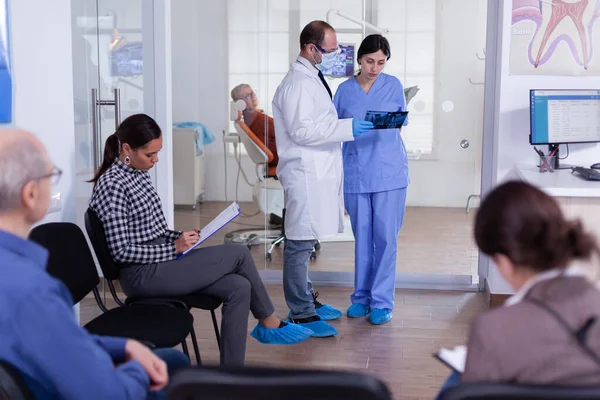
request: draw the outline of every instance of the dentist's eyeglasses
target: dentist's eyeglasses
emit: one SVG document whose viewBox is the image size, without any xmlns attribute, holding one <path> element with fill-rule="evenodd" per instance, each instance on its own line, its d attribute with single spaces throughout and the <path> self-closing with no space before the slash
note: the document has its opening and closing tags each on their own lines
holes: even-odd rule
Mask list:
<svg viewBox="0 0 600 400">
<path fill-rule="evenodd" d="M 317 50 L 323 54 L 329 54 L 333 53 L 338 54 L 342 51 L 341 50 L 339 46 L 335 49 L 330 51 L 326 51 L 325 49 L 318 45 L 314 43 L 312 43 L 317 49 Z"/>
<path fill-rule="evenodd" d="M 33 179 L 36 180 L 50 179 L 50 183 L 55 186 L 59 182 L 63 172 L 62 170 L 55 166 L 54 166 L 51 172 L 42 176 Z"/>
</svg>

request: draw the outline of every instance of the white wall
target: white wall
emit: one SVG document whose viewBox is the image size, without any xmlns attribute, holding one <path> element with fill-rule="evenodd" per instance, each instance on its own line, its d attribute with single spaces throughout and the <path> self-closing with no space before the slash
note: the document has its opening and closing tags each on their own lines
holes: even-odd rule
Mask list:
<svg viewBox="0 0 600 400">
<path fill-rule="evenodd" d="M 225 200 L 225 168 L 222 131 L 229 129 L 229 106 L 228 57 L 227 10 L 226 1 L 196 0 L 179 0 L 171 2 L 172 28 L 172 64 L 173 122 L 194 121 L 203 123 L 216 137 L 216 141 L 205 147 L 205 200 Z M 233 158 L 227 157 L 228 183 L 227 200 L 233 200 L 235 196 L 235 184 L 237 167 Z M 240 178 L 240 201 L 251 201 L 251 188 Z M 245 156 L 242 162 L 245 168 L 253 178 L 253 163 Z"/>
<path fill-rule="evenodd" d="M 484 23 L 487 9 L 485 0 L 438 0 L 436 13 L 435 73 L 434 88 L 423 88 L 434 92 L 433 103 L 434 154 L 431 160 L 422 159 L 409 161 L 411 184 L 408 190 L 407 205 L 412 206 L 465 207 L 469 195 L 480 193 L 482 131 L 483 117 L 483 87 L 485 61 L 477 59 L 476 54 L 483 56 L 486 28 Z M 447 101 L 452 102 L 454 109 L 450 112 L 442 112 L 442 104 Z M 468 140 L 471 145 L 466 149 L 459 146 L 462 139 Z M 402 136 L 411 136 L 410 124 Z M 422 51 L 420 57 L 431 57 L 430 53 Z M 411 81 L 406 81 L 405 86 L 411 86 Z M 409 111 L 414 111 L 409 104 Z"/>
<path fill-rule="evenodd" d="M 530 75 L 524 76 L 510 75 L 509 71 L 512 10 L 511 0 L 503 0 L 501 5 L 499 19 L 499 35 L 497 39 L 499 64 L 496 73 L 496 81 L 489 84 L 496 87 L 497 95 L 495 109 L 497 124 L 494 130 L 495 152 L 494 156 L 497 160 L 495 172 L 495 182 L 501 182 L 507 173 L 516 163 L 533 163 L 537 162 L 536 155 L 528 141 L 530 127 L 529 108 L 529 90 L 538 88 L 545 89 L 575 88 L 580 89 L 600 89 L 600 77 L 542 76 Z M 570 145 L 570 155 L 564 163 L 579 165 L 587 165 L 600 161 L 600 144 L 582 144 L 578 145 Z M 488 281 L 492 293 L 513 293 L 512 288 L 503 280 L 494 267 L 490 265 Z M 565 151 L 561 145 L 561 156 L 567 155 Z"/>
<path fill-rule="evenodd" d="M 33 132 L 40 138 L 47 148 L 55 164 L 64 171 L 59 185 L 53 189 L 60 192 L 62 200 L 62 211 L 48 215 L 43 222 L 60 221 L 76 222 L 74 187 L 75 176 L 74 165 L 74 131 L 73 90 L 71 41 L 70 0 L 18 0 L 9 2 L 12 56 L 13 82 L 15 90 L 14 101 L 14 125 Z"/>
</svg>

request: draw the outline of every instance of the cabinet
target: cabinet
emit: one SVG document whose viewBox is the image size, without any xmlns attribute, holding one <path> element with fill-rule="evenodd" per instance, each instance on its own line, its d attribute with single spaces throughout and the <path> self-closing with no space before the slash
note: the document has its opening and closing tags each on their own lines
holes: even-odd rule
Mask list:
<svg viewBox="0 0 600 400">
<path fill-rule="evenodd" d="M 189 205 L 195 208 L 196 204 L 204 200 L 204 162 L 205 158 L 204 153 L 196 156 L 196 133 L 194 129 L 190 128 L 177 128 L 173 127 L 173 168 L 174 180 L 173 178 L 174 202 L 175 205 Z"/>
</svg>

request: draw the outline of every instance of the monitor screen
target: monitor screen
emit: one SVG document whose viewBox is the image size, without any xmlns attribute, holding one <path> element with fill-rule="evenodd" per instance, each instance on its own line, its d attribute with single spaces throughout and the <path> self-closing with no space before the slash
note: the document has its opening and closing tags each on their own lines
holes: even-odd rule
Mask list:
<svg viewBox="0 0 600 400">
<path fill-rule="evenodd" d="M 354 72 L 355 44 L 345 44 L 339 43 L 340 50 L 341 50 L 337 57 L 335 65 L 330 69 L 323 71 L 323 74 L 328 76 L 335 77 L 349 77 L 353 76 Z"/>
<path fill-rule="evenodd" d="M 111 76 L 131 76 L 142 75 L 143 71 L 143 52 L 142 43 L 128 43 L 110 52 L 111 68 Z"/>
<path fill-rule="evenodd" d="M 558 144 L 577 143 L 600 142 L 600 90 L 554 90 L 530 90 L 530 97 L 530 144 Z"/>
</svg>

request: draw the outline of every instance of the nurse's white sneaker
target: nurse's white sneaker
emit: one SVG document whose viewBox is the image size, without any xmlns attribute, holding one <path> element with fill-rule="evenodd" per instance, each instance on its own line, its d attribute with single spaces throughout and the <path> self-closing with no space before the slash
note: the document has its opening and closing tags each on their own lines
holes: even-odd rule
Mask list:
<svg viewBox="0 0 600 400">
<path fill-rule="evenodd" d="M 347 316 L 350 318 L 356 318 L 363 317 L 369 314 L 371 310 L 369 306 L 362 304 L 358 303 L 354 303 L 348 308 L 347 312 Z"/>
</svg>

